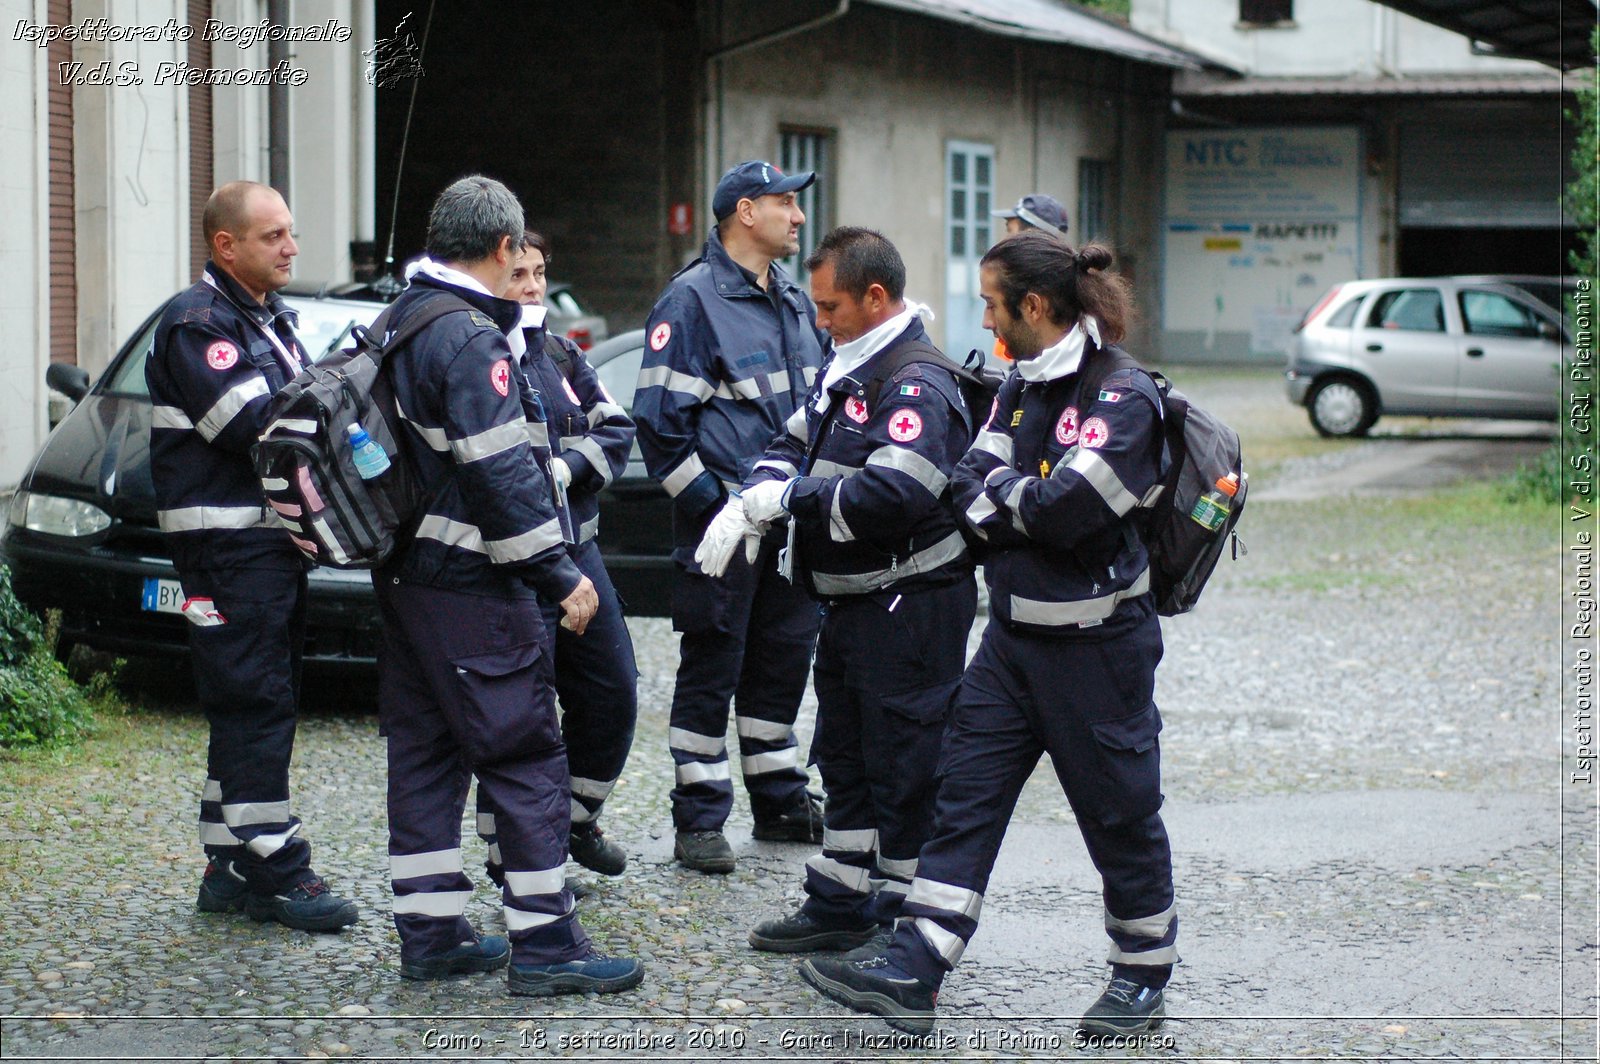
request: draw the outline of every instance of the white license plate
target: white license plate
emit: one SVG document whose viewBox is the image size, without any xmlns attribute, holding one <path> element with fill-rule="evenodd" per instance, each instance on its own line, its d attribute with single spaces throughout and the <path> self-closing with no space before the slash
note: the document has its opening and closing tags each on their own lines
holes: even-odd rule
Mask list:
<svg viewBox="0 0 1600 1064">
<path fill-rule="evenodd" d="M 146 611 L 180 614 L 186 597 L 179 581 L 159 578 L 145 578 L 141 602 L 141 608 Z"/>
</svg>

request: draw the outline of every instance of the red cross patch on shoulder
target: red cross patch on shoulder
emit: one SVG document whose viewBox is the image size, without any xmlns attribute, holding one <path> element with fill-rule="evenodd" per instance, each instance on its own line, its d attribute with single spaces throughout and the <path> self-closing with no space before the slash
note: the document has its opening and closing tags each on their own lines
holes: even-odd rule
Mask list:
<svg viewBox="0 0 1600 1064">
<path fill-rule="evenodd" d="M 207 347 L 205 356 L 208 364 L 212 369 L 220 371 L 231 368 L 237 363 L 239 355 L 237 347 L 231 342 L 224 340 L 218 340 Z"/>
<path fill-rule="evenodd" d="M 508 359 L 500 359 L 490 368 L 490 381 L 496 392 L 503 397 L 508 396 L 510 389 L 510 372 Z"/>
<path fill-rule="evenodd" d="M 1110 439 L 1109 427 L 1103 419 L 1096 417 L 1087 420 L 1082 427 L 1080 436 L 1081 444 L 1084 448 L 1096 449 L 1104 446 Z"/>
<path fill-rule="evenodd" d="M 903 443 L 913 441 L 919 437 L 923 428 L 922 420 L 919 414 L 907 407 L 896 411 L 890 416 L 888 430 L 889 435 L 894 441 Z"/>
<path fill-rule="evenodd" d="M 665 348 L 671 337 L 672 331 L 670 323 L 662 322 L 657 325 L 650 335 L 650 346 L 652 351 L 658 352 Z"/>
</svg>

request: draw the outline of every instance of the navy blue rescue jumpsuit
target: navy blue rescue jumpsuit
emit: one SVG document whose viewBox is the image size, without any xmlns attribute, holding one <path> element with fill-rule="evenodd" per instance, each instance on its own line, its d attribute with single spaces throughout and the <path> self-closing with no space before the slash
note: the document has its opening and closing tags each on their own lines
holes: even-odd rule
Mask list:
<svg viewBox="0 0 1600 1064">
<path fill-rule="evenodd" d="M 380 723 L 388 741 L 390 849 L 395 921 L 407 959 L 427 956 L 476 938 L 463 913 L 472 888 L 463 870 L 459 828 L 472 775 L 492 804 L 505 877 L 502 899 L 514 964 L 548 964 L 584 958 L 592 952 L 563 883 L 570 821 L 568 770 L 555 704 L 551 642 L 537 596 L 560 602 L 576 588 L 582 577 L 568 555 L 550 489 L 535 460 L 506 332 L 521 314 L 518 304 L 419 275 L 395 303 L 393 326 L 397 329 L 421 300 L 456 297 L 467 305 L 433 323 L 388 359 L 398 405 L 408 430 L 404 441 L 429 497 L 415 534 L 373 577 L 385 626 L 380 663 Z"/>
<path fill-rule="evenodd" d="M 767 290 L 730 258 L 713 229 L 700 257 L 673 278 L 648 318 L 646 347 L 633 407 L 641 450 L 649 474 L 662 482 L 674 502 L 674 629 L 682 634 L 668 741 L 677 772 L 672 797 L 674 823 L 679 832 L 721 830 L 733 803 L 725 734 L 730 700 L 734 703 L 743 777 L 757 822 L 778 817 L 802 800 L 806 782 L 793 731 L 819 624 L 817 605 L 775 569 L 785 533 L 779 528 L 765 538 L 754 566 L 738 551 L 721 578 L 706 577 L 693 560 L 694 549 L 731 488 L 735 490 L 814 385 L 827 339 L 816 329 L 813 304 L 775 263 L 770 268 Z"/>
<path fill-rule="evenodd" d="M 812 753 L 827 792 L 822 852 L 806 862 L 804 911 L 824 922 L 894 919 L 917 869 L 917 856 L 931 829 L 937 765 L 947 714 L 964 666 L 966 642 L 977 609 L 973 564 L 950 499 L 949 478 L 967 448 L 972 420 L 953 375 L 930 362 L 906 364 L 871 395 L 866 384 L 903 343 L 928 341 L 921 323 L 915 319 L 890 345 L 824 392 L 818 389 L 756 465 L 750 482 L 800 476 L 787 493 L 797 552 L 796 576 L 824 606 L 814 672 L 818 709 Z"/>
<path fill-rule="evenodd" d="M 210 725 L 207 771 L 200 807 L 200 840 L 210 858 L 234 864 L 256 894 L 275 894 L 292 888 L 309 875 L 310 848 L 289 808 L 289 768 L 295 732 L 305 625 L 306 563 L 265 506 L 248 451 L 265 423 L 269 397 L 300 369 L 307 357 L 294 334 L 294 312 L 274 293 L 262 306 L 217 265 L 208 262 L 202 280 L 173 299 L 161 316 L 146 373 L 152 403 L 151 466 L 159 520 L 182 583 L 197 693 Z"/>
<path fill-rule="evenodd" d="M 1097 395 L 1077 394 L 1079 361 L 1055 379 L 1032 382 L 1015 373 L 1004 383 L 989 421 L 955 471 L 955 504 L 986 544 L 981 558 L 990 592 L 991 621 L 962 683 L 946 737 L 933 836 L 925 847 L 890 950 L 891 962 L 935 987 L 959 960 L 977 925 L 990 872 L 1017 799 L 1041 754 L 1048 752 L 1102 882 L 1112 972 L 1149 986 L 1163 986 L 1177 955 L 1170 849 L 1160 814 L 1159 714 L 1153 699 L 1155 669 L 1163 651 L 1150 585 L 1146 550 L 1132 524 L 1132 510 L 1161 477 L 1169 460 L 1161 433 L 1162 407 L 1153 381 L 1142 370 L 1121 370 L 1106 377 Z"/>
</svg>

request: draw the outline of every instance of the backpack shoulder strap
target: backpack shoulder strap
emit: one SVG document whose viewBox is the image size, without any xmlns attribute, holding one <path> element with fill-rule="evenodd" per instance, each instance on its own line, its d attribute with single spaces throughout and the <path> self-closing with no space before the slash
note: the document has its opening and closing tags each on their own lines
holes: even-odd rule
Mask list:
<svg viewBox="0 0 1600 1064">
<path fill-rule="evenodd" d="M 574 382 L 576 369 L 574 360 L 570 353 L 554 334 L 547 331 L 545 335 L 544 349 L 546 354 L 557 367 L 569 383 Z"/>
<path fill-rule="evenodd" d="M 466 301 L 448 293 L 441 292 L 437 295 L 423 298 L 419 307 L 409 315 L 392 336 L 382 339 L 393 316 L 394 306 L 386 307 L 367 331 L 367 342 L 372 349 L 374 361 L 381 362 L 389 354 L 397 350 L 431 324 L 448 314 L 472 309 Z"/>
<path fill-rule="evenodd" d="M 945 370 L 958 379 L 982 385 L 970 371 L 959 365 L 930 344 L 919 340 L 902 344 L 893 349 L 885 358 L 879 359 L 868 379 L 864 382 L 865 400 L 869 409 L 875 409 L 878 396 L 884 384 L 907 366 L 914 363 L 926 363 L 935 365 Z"/>
</svg>

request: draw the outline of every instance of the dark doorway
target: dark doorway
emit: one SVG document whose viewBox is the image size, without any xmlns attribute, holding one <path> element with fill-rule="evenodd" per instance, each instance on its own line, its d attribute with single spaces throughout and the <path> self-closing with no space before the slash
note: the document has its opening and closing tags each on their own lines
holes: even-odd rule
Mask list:
<svg viewBox="0 0 1600 1064">
<path fill-rule="evenodd" d="M 1407 227 L 1400 230 L 1399 265 L 1400 275 L 1417 277 L 1462 274 L 1514 274 L 1557 275 L 1568 270 L 1569 255 L 1576 245 L 1576 229 L 1524 228 L 1437 228 Z"/>
</svg>

